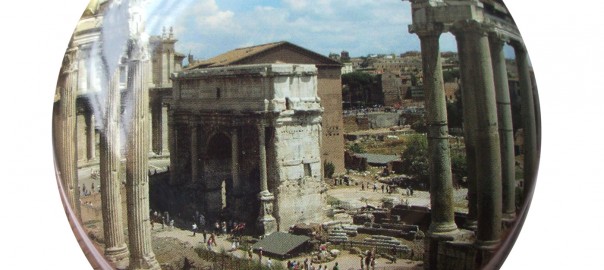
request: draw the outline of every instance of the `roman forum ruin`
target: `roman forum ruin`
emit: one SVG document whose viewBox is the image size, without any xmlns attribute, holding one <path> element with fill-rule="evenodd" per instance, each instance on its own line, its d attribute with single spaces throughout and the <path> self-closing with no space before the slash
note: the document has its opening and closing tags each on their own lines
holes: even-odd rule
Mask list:
<svg viewBox="0 0 604 270">
<path fill-rule="evenodd" d="M 468 165 L 468 207 L 467 228 L 475 231 L 475 246 L 482 265 L 486 264 L 498 248 L 502 237 L 502 221 L 512 222 L 516 216 L 515 203 L 514 153 L 510 101 L 503 47 L 504 43 L 510 43 L 514 48 L 519 72 L 522 101 L 522 116 L 525 135 L 524 184 L 525 196 L 532 191 L 538 160 L 537 129 L 529 66 L 526 50 L 519 32 L 506 8 L 501 1 L 482 1 L 412 0 L 412 23 L 408 29 L 420 38 L 426 102 L 430 167 L 432 219 L 426 245 L 425 268 L 430 269 L 447 269 L 473 265 L 475 260 L 470 252 L 454 253 L 464 249 L 472 232 L 458 229 L 455 223 L 452 205 L 452 186 L 445 101 L 438 39 L 443 32 L 452 32 L 456 37 L 460 62 L 464 116 L 466 154 Z"/>
<path fill-rule="evenodd" d="M 53 128 L 58 175 L 70 208 L 77 216 L 80 212 L 77 164 L 98 162 L 105 246 L 104 255 L 115 267 L 134 269 L 160 269 L 151 246 L 148 165 L 149 157 L 170 157 L 170 184 L 195 189 L 195 207 L 213 221 L 225 216 L 236 216 L 255 225 L 261 235 L 283 230 L 297 223 L 321 222 L 324 200 L 323 166 L 326 161 L 333 162 L 338 170 L 344 170 L 340 67 L 338 63 L 291 44 L 263 45 L 280 49 L 267 54 L 263 51 L 241 58 L 229 65 L 201 62 L 182 71 L 183 56 L 174 50 L 175 39 L 172 29 L 147 41 L 142 14 L 142 1 L 90 1 L 77 27 L 67 49 L 59 77 L 55 99 Z M 503 229 L 517 221 L 511 109 L 503 47 L 506 42 L 514 48 L 519 73 L 524 133 L 524 200 L 530 200 L 538 163 L 539 130 L 526 50 L 519 32 L 502 2 L 498 0 L 411 0 L 413 21 L 408 30 L 419 37 L 421 44 L 430 168 L 431 223 L 425 245 L 424 268 L 429 269 L 472 269 L 486 265 L 500 246 Z M 460 65 L 464 116 L 464 135 L 468 174 L 468 212 L 466 223 L 459 229 L 454 220 L 450 153 L 439 44 L 440 34 L 450 32 L 456 36 Z M 101 31 L 109 16 L 123 17 L 127 26 L 123 53 L 115 55 L 102 51 L 121 37 Z M 120 189 L 125 183 L 127 208 L 122 210 Z M 123 210 L 127 213 L 127 235 L 122 220 Z M 125 181 L 120 175 L 121 163 L 125 164 Z"/>
</svg>

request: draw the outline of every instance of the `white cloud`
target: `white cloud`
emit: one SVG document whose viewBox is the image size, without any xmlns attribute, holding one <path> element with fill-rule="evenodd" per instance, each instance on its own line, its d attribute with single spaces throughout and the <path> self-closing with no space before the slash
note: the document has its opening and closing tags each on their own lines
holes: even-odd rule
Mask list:
<svg viewBox="0 0 604 270">
<path fill-rule="evenodd" d="M 171 8 L 181 10 L 179 14 L 171 13 L 171 17 L 162 21 L 173 21 L 179 42 L 176 49 L 182 50 L 187 44 L 186 54 L 189 49 L 199 58 L 208 58 L 232 49 L 239 47 L 284 40 L 292 42 L 322 54 L 347 50 L 354 56 L 365 55 L 369 53 L 395 53 L 419 49 L 419 43 L 416 37 L 407 32 L 407 25 L 411 22 L 410 3 L 396 0 L 359 0 L 355 1 L 337 0 L 282 0 L 280 5 L 272 1 L 265 1 L 252 8 L 242 10 L 241 8 L 229 9 L 225 3 L 217 0 L 188 0 L 189 4 L 184 7 L 180 5 Z"/>
</svg>

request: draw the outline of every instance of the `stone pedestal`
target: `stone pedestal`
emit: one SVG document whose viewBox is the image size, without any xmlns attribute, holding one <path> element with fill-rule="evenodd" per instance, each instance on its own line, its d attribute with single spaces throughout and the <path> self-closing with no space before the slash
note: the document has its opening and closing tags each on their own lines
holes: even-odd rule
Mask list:
<svg viewBox="0 0 604 270">
<path fill-rule="evenodd" d="M 453 269 L 469 269 L 467 270 L 479 269 L 476 264 L 476 258 L 477 250 L 473 244 L 474 240 L 474 232 L 462 229 L 457 231 L 456 233 L 445 235 L 434 235 L 428 234 L 424 241 L 425 245 L 424 256 L 424 269 L 430 270 Z"/>
<path fill-rule="evenodd" d="M 277 224 L 276 220 L 272 215 L 273 211 L 273 207 L 274 197 L 270 192 L 266 191 L 261 191 L 258 196 L 260 203 L 261 208 L 259 213 L 258 222 L 258 227 L 260 235 L 268 235 L 272 233 L 277 231 Z"/>
</svg>

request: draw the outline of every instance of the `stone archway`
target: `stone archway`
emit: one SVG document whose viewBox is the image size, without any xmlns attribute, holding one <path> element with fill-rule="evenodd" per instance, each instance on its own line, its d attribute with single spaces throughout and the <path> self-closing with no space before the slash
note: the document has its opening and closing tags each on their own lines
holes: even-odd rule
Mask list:
<svg viewBox="0 0 604 270">
<path fill-rule="evenodd" d="M 234 204 L 233 199 L 232 158 L 231 147 L 232 147 L 231 138 L 222 132 L 211 135 L 206 144 L 206 153 L 203 166 L 203 170 L 205 191 L 204 202 L 207 216 L 211 222 L 219 219 L 224 219 L 232 214 Z"/>
</svg>

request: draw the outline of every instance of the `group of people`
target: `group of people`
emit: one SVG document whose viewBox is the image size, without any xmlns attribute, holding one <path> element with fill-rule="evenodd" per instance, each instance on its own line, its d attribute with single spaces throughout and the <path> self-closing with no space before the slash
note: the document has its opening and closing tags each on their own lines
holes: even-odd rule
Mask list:
<svg viewBox="0 0 604 270">
<path fill-rule="evenodd" d="M 302 263 L 298 261 L 288 261 L 286 266 L 288 270 L 328 270 L 328 266 L 326 265 L 320 265 L 317 267 L 314 266 L 312 262 L 307 259 L 305 259 L 303 263 Z M 339 265 L 337 261 L 332 269 L 333 270 L 339 270 Z"/>
<path fill-rule="evenodd" d="M 371 270 L 375 269 L 375 248 L 370 251 L 368 250 L 365 252 L 365 256 L 360 258 L 361 269 L 364 269 Z"/>
</svg>

